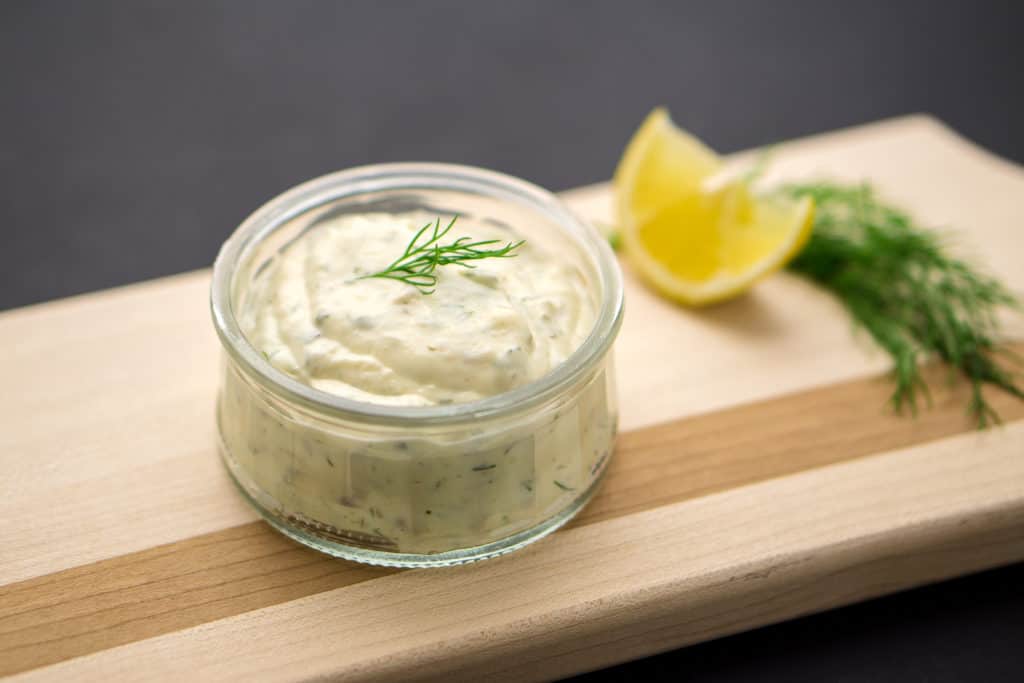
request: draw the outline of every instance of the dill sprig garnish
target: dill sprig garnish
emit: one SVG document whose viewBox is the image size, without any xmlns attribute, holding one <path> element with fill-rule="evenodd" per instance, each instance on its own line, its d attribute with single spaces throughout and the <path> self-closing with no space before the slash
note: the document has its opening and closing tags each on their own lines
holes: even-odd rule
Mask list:
<svg viewBox="0 0 1024 683">
<path fill-rule="evenodd" d="M 455 216 L 443 229 L 440 224 L 440 217 L 433 223 L 427 223 L 415 234 L 402 255 L 381 271 L 362 276 L 356 279 L 381 278 L 397 280 L 415 287 L 424 295 L 432 294 L 437 283 L 436 269 L 441 266 L 453 264 L 468 268 L 476 268 L 469 262 L 490 258 L 508 258 L 517 255 L 512 252 L 526 241 L 510 242 L 499 248 L 488 248 L 501 242 L 495 239 L 474 241 L 471 237 L 461 237 L 444 246 L 439 242 L 449 233 L 459 216 Z M 432 230 L 425 242 L 419 243 L 428 230 Z"/>
<path fill-rule="evenodd" d="M 918 365 L 924 356 L 936 356 L 967 378 L 973 389 L 967 410 L 981 428 L 1000 419 L 983 394 L 983 384 L 992 384 L 1024 400 L 1024 394 L 1007 365 L 997 362 L 999 353 L 1015 364 L 1021 360 L 997 346 L 997 309 L 1002 306 L 1018 306 L 1013 295 L 999 282 L 946 252 L 940 233 L 918 226 L 906 213 L 879 200 L 868 185 L 845 186 L 829 182 L 784 185 L 777 192 L 792 197 L 811 197 L 815 202 L 814 230 L 808 244 L 788 267 L 835 294 L 857 323 L 893 358 L 895 388 L 890 400 L 894 410 L 916 412 L 919 394 L 929 395 Z"/>
</svg>

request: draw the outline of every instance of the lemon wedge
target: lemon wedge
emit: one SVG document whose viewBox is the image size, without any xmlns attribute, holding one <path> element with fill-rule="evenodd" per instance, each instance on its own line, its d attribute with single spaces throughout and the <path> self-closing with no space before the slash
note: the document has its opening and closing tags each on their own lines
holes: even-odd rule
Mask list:
<svg viewBox="0 0 1024 683">
<path fill-rule="evenodd" d="M 814 203 L 806 198 L 796 201 L 753 195 L 744 180 L 721 180 L 723 164 L 718 156 L 696 138 L 675 126 L 664 108 L 657 108 L 649 115 L 631 139 L 616 170 L 614 179 L 619 225 L 626 254 L 641 276 L 664 295 L 687 305 L 702 305 L 724 300 L 744 292 L 762 277 L 781 268 L 799 252 L 811 235 Z"/>
</svg>

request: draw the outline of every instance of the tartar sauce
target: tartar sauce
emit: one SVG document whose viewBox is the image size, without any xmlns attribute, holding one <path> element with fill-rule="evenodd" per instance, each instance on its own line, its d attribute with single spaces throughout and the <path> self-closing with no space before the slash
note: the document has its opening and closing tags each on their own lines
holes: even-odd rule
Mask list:
<svg viewBox="0 0 1024 683">
<path fill-rule="evenodd" d="M 426 295 L 405 282 L 366 276 L 381 271 L 401 255 L 416 231 L 436 216 L 420 215 L 346 214 L 312 225 L 262 265 L 236 299 L 238 321 L 248 340 L 275 368 L 318 390 L 363 402 L 397 406 L 430 406 L 479 400 L 528 384 L 553 370 L 580 346 L 593 328 L 599 298 L 573 260 L 527 240 L 512 258 L 483 259 L 470 269 L 451 264 L 438 268 L 435 292 Z M 605 468 L 613 444 L 617 416 L 609 359 L 582 378 L 564 395 L 541 408 L 506 418 L 472 421 L 454 431 L 379 429 L 309 417 L 284 405 L 231 363 L 227 365 L 218 411 L 225 458 L 238 481 L 261 508 L 323 540 L 390 553 L 434 554 L 497 542 L 539 527 L 588 498 Z M 451 235 L 516 242 L 521 236 L 498 225 L 459 219 Z"/>
<path fill-rule="evenodd" d="M 246 299 L 239 321 L 245 334 L 275 367 L 322 391 L 362 401 L 394 405 L 431 405 L 465 402 L 496 395 L 542 377 L 572 353 L 589 333 L 594 321 L 594 307 L 578 268 L 556 259 L 527 241 L 510 258 L 491 258 L 472 262 L 473 268 L 450 265 L 435 270 L 438 280 L 435 291 L 427 296 L 409 284 L 393 279 L 360 277 L 383 270 L 401 254 L 419 229 L 434 220 L 431 216 L 370 214 L 338 217 L 315 226 L 271 262 Z M 457 223 L 452 235 L 470 234 L 474 239 L 516 240 L 519 236 L 492 225 Z"/>
</svg>

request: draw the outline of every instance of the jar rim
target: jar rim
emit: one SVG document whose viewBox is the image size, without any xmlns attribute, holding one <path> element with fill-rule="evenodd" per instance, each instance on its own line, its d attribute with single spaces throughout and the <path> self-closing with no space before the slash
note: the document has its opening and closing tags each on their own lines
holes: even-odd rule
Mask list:
<svg viewBox="0 0 1024 683">
<path fill-rule="evenodd" d="M 518 412 L 558 397 L 605 357 L 620 328 L 624 309 L 622 277 L 611 248 L 595 229 L 577 218 L 554 194 L 530 182 L 498 172 L 462 165 L 425 162 L 399 162 L 356 167 L 311 179 L 271 199 L 247 217 L 222 246 L 214 263 L 210 295 L 212 318 L 224 349 L 243 370 L 279 395 L 310 410 L 336 418 L 393 426 L 419 426 L 469 421 Z M 243 333 L 233 310 L 232 289 L 235 274 L 252 250 L 280 226 L 305 213 L 336 200 L 374 192 L 406 189 L 456 190 L 516 203 L 541 213 L 564 231 L 582 250 L 598 277 L 602 291 L 596 320 L 585 340 L 562 362 L 540 378 L 511 390 L 468 402 L 426 406 L 395 406 L 359 401 L 326 392 L 303 383 L 270 364 Z"/>
</svg>

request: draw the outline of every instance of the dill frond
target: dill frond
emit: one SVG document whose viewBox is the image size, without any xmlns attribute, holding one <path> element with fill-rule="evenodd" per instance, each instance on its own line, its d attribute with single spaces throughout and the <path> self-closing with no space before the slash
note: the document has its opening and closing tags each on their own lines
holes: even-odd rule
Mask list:
<svg viewBox="0 0 1024 683">
<path fill-rule="evenodd" d="M 440 241 L 449 233 L 459 217 L 455 217 L 442 229 L 439 216 L 435 222 L 424 225 L 414 236 L 401 256 L 384 269 L 375 273 L 364 275 L 356 279 L 380 278 L 397 280 L 417 288 L 424 295 L 432 294 L 437 283 L 436 268 L 452 264 L 471 269 L 475 267 L 471 262 L 488 258 L 507 258 L 516 256 L 514 251 L 526 241 L 510 242 L 499 248 L 489 248 L 493 245 L 499 244 L 500 240 L 485 240 L 475 241 L 470 237 L 461 237 L 450 243 L 442 245 Z M 427 234 L 425 241 L 419 242 Z"/>
<path fill-rule="evenodd" d="M 1024 394 L 1007 364 L 998 363 L 996 310 L 1001 306 L 1018 306 L 1012 294 L 996 280 L 948 254 L 939 232 L 918 226 L 908 214 L 880 200 L 869 186 L 817 182 L 785 185 L 776 191 L 791 197 L 812 197 L 816 206 L 814 230 L 806 247 L 788 266 L 793 271 L 807 277 L 837 296 L 851 316 L 893 359 L 895 388 L 890 400 L 894 410 L 916 412 L 919 398 L 928 394 L 918 366 L 924 356 L 935 355 L 963 375 L 972 385 L 968 411 L 981 429 L 1000 419 L 983 394 L 982 386 L 990 383 L 1024 400 Z"/>
</svg>

